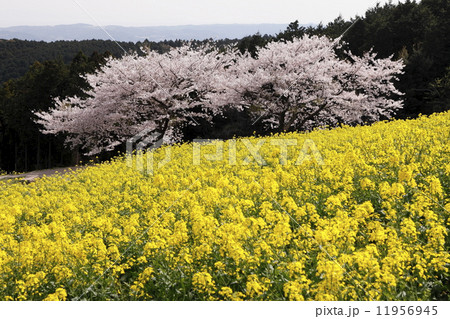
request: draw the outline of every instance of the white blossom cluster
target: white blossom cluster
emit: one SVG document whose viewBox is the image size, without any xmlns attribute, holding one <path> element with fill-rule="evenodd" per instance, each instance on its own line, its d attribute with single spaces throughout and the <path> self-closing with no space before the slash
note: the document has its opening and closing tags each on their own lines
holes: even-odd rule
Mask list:
<svg viewBox="0 0 450 319">
<path fill-rule="evenodd" d="M 391 59 L 376 59 L 376 54 L 369 52 L 362 57 L 355 56 L 351 52 L 335 53 L 340 39 L 331 40 L 326 37 L 306 36 L 287 42 L 273 42 L 260 49 L 256 58 L 232 49 L 220 53 L 209 45 L 197 49 L 187 45 L 162 54 L 147 50 L 145 56 L 127 55 L 119 59 L 111 59 L 96 73 L 85 76 L 92 89 L 85 92 L 90 96 L 83 99 L 76 97 L 55 101 L 55 107 L 48 112 L 35 113 L 48 134 L 67 133 L 67 142 L 84 147 L 92 154 L 111 149 L 143 130 L 149 130 L 169 144 L 181 140 L 180 129 L 186 125 L 196 125 L 199 118 L 211 120 L 214 115 L 220 115 L 226 108 L 249 109 L 255 120 L 259 118 L 270 128 L 277 131 L 307 129 L 317 126 L 360 122 L 364 120 L 376 120 L 382 117 L 390 117 L 394 111 L 402 107 L 402 102 L 392 98 L 400 94 L 393 85 L 397 75 L 402 73 L 403 63 Z"/>
</svg>

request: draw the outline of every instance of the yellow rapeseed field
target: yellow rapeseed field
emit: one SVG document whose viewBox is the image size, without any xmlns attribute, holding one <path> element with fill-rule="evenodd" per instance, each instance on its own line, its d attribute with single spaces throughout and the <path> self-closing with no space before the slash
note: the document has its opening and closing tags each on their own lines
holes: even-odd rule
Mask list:
<svg viewBox="0 0 450 319">
<path fill-rule="evenodd" d="M 161 148 L 154 153 L 152 167 L 149 155 L 143 159 L 143 169 L 139 169 L 141 159 L 135 157 L 131 166 L 123 157 L 67 175 L 43 178 L 29 185 L 9 181 L 0 183 L 0 300 L 424 300 L 449 298 L 450 161 L 450 112 L 414 120 L 385 122 L 363 127 L 316 130 L 310 133 L 288 133 L 262 138 L 237 139 L 200 145 L 185 144 Z"/>
</svg>

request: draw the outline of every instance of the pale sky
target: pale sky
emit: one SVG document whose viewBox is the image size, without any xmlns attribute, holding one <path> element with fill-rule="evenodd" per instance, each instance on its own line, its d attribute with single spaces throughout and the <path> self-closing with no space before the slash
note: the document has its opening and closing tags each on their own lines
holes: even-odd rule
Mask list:
<svg viewBox="0 0 450 319">
<path fill-rule="evenodd" d="M 50 25 L 84 23 L 96 25 L 102 25 L 143 26 L 221 24 L 243 23 L 247 24 L 262 23 L 287 23 L 299 20 L 300 24 L 327 22 L 332 21 L 340 14 L 347 19 L 356 15 L 363 15 L 367 9 L 374 6 L 378 2 L 383 4 L 389 1 L 364 0 L 240 0 L 142 0 L 0 0 L 0 27 L 24 25 Z"/>
</svg>

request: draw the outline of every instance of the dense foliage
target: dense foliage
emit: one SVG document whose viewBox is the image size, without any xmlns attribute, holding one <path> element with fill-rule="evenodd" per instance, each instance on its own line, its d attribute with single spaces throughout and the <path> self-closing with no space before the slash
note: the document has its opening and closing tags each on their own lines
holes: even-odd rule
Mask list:
<svg viewBox="0 0 450 319">
<path fill-rule="evenodd" d="M 403 2 L 378 5 L 368 10 L 365 15 L 349 20 L 345 20 L 340 17 L 327 25 L 306 29 L 294 24 L 283 33 L 278 35 L 278 39 L 289 38 L 307 33 L 318 34 L 324 34 L 334 38 L 339 36 L 347 30 L 343 39 L 348 43 L 348 48 L 357 55 L 361 55 L 371 49 L 381 58 L 385 58 L 394 54 L 394 58 L 402 58 L 406 65 L 404 75 L 400 77 L 400 81 L 397 88 L 405 94 L 405 107 L 398 113 L 397 118 L 414 117 L 421 113 L 430 114 L 434 112 L 448 110 L 450 106 L 442 96 L 436 95 L 432 86 L 433 82 L 445 76 L 446 68 L 450 67 L 450 2 L 446 0 L 423 0 L 419 2 L 407 0 Z M 448 85 L 446 91 L 450 90 Z"/>
<path fill-rule="evenodd" d="M 285 133 L 266 138 L 237 139 L 194 146 L 187 144 L 157 150 L 153 153 L 154 164 L 160 164 L 171 151 L 171 160 L 149 172 L 149 165 L 139 170 L 122 158 L 66 175 L 43 178 L 30 185 L 0 181 L 0 300 L 336 300 L 448 300 L 450 295 L 448 226 L 450 222 L 450 111 L 414 120 L 377 123 L 372 126 L 319 130 L 309 133 Z M 200 147 L 200 157 L 194 156 L 196 147 Z"/>
<path fill-rule="evenodd" d="M 106 56 L 95 54 L 89 57 L 79 52 L 69 66 L 60 61 L 47 61 L 42 63 L 36 62 L 32 65 L 26 75 L 17 80 L 11 80 L 3 83 L 0 92 L 0 167 L 8 171 L 23 171 L 48 167 L 58 164 L 63 165 L 76 160 L 77 155 L 72 153 L 63 146 L 64 139 L 59 137 L 44 136 L 40 131 L 41 127 L 35 123 L 34 111 L 44 111 L 49 109 L 54 103 L 53 99 L 58 96 L 83 96 L 83 90 L 88 88 L 88 84 L 81 78 L 80 74 L 94 71 L 100 64 L 104 63 Z"/>
<path fill-rule="evenodd" d="M 0 40 L 0 82 L 23 76 L 34 62 L 44 62 L 50 60 L 59 60 L 69 65 L 73 59 L 80 51 L 89 56 L 96 53 L 108 53 L 116 57 L 120 57 L 130 52 L 139 52 L 141 47 L 149 47 L 158 52 L 166 52 L 169 48 L 180 46 L 184 41 L 168 41 L 156 42 L 146 41 L 134 43 L 132 42 L 116 42 L 109 40 L 60 41 L 53 42 L 18 40 L 19 39 L 5 40 Z"/>
</svg>

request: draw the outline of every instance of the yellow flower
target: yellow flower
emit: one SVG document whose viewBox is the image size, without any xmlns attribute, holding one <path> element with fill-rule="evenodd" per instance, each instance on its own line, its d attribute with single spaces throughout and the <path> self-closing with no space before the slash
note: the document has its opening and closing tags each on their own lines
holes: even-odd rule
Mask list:
<svg viewBox="0 0 450 319">
<path fill-rule="evenodd" d="M 231 300 L 233 297 L 233 290 L 229 287 L 221 287 L 221 290 L 219 292 L 220 295 L 224 297 L 223 298 L 227 300 Z"/>
<path fill-rule="evenodd" d="M 375 185 L 370 179 L 365 177 L 366 178 L 361 179 L 360 184 L 360 185 L 363 190 L 372 189 L 376 186 Z"/>
<path fill-rule="evenodd" d="M 298 300 L 390 300 L 402 290 L 404 299 L 426 298 L 432 294 L 429 287 L 448 276 L 450 259 L 448 236 L 450 204 L 447 191 L 450 166 L 448 139 L 450 128 L 450 111 L 414 120 L 378 123 L 368 126 L 285 133 L 271 136 L 223 141 L 223 150 L 233 150 L 233 162 L 226 156 L 210 162 L 203 155 L 200 165 L 194 165 L 193 144 L 178 144 L 153 151 L 154 164 L 164 161 L 167 149 L 171 149 L 171 160 L 152 172 L 145 171 L 149 154 L 142 155 L 143 170 L 135 169 L 140 157 L 133 156 L 130 167 L 124 157 L 117 157 L 110 162 L 88 167 L 73 174 L 40 179 L 30 184 L 0 181 L 0 271 L 0 300 L 67 300 L 67 290 L 86 293 L 85 298 L 125 300 L 182 300 L 186 298 L 205 300 L 281 299 Z M 318 164 L 312 158 L 296 166 L 295 160 L 306 139 L 314 141 L 324 162 Z M 296 139 L 298 147 L 289 148 L 289 159 L 285 165 L 279 162 L 280 150 L 270 139 Z M 261 146 L 258 151 L 267 164 L 261 165 L 250 158 L 248 143 Z M 215 154 L 217 143 L 205 146 L 201 154 Z"/>
<path fill-rule="evenodd" d="M 262 277 L 263 278 L 259 279 L 258 276 L 253 274 L 254 275 L 249 275 L 247 279 L 246 289 L 246 293 L 248 297 L 253 298 L 257 297 L 261 295 L 268 290 L 271 281 L 266 278 Z"/>
<path fill-rule="evenodd" d="M 197 291 L 201 293 L 210 294 L 214 293 L 215 289 L 215 283 L 211 275 L 207 272 L 199 272 L 195 274 L 194 275 L 192 281 L 194 287 Z"/>
<path fill-rule="evenodd" d="M 43 300 L 48 301 L 65 301 L 67 297 L 67 293 L 65 289 L 63 288 L 57 288 L 55 292 L 55 293 L 49 295 Z"/>
<path fill-rule="evenodd" d="M 302 294 L 304 287 L 305 286 L 300 283 L 295 281 L 291 281 L 284 284 L 283 289 L 285 296 L 289 299 L 287 300 L 296 301 L 304 301 L 304 298 Z"/>
</svg>

